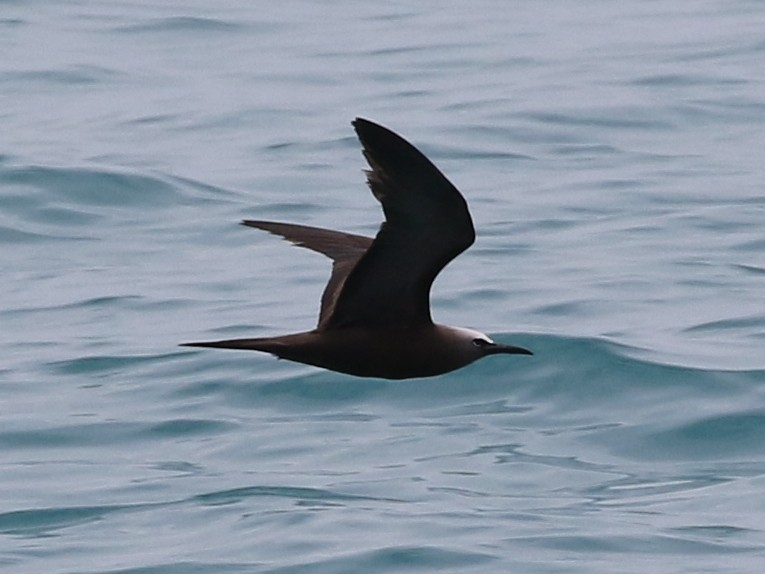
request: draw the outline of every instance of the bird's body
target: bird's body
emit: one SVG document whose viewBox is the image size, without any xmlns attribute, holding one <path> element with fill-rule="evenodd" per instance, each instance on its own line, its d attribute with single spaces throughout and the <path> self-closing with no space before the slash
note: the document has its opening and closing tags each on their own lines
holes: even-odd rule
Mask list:
<svg viewBox="0 0 765 574">
<path fill-rule="evenodd" d="M 473 243 L 475 234 L 466 202 L 460 193 L 425 156 L 395 133 L 369 121 L 359 118 L 352 122 L 363 145 L 363 152 L 371 168 L 366 175 L 372 192 L 382 204 L 386 218 L 375 239 L 336 231 L 293 224 L 248 220 L 242 224 L 278 234 L 298 245 L 321 253 L 333 259 L 332 274 L 323 294 L 318 326 L 312 331 L 275 337 L 188 343 L 187 346 L 254 350 L 272 353 L 278 357 L 358 376 L 397 379 L 432 376 L 452 371 L 490 354 L 531 354 L 529 350 L 495 343 L 479 331 L 433 324 L 430 313 L 429 293 L 432 282 L 444 266 Z"/>
<path fill-rule="evenodd" d="M 317 330 L 274 337 L 212 342 L 202 345 L 208 347 L 256 350 L 271 353 L 281 358 L 362 377 L 380 377 L 398 379 L 435 376 L 460 368 L 485 355 L 482 344 L 472 342 L 480 338 L 490 345 L 485 335 L 475 331 L 434 324 L 430 326 L 402 327 L 390 326 L 373 330 L 363 327 L 353 327 L 323 331 Z"/>
</svg>

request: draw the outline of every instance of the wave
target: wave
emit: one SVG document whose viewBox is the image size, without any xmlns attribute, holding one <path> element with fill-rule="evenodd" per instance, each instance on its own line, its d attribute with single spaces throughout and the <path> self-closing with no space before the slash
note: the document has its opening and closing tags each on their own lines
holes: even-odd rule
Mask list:
<svg viewBox="0 0 765 574">
<path fill-rule="evenodd" d="M 214 201 L 221 202 L 230 192 L 184 178 L 161 174 L 136 173 L 93 166 L 83 167 L 64 167 L 37 165 L 12 165 L 6 160 L 0 169 L 0 184 L 3 188 L 3 218 L 0 222 L 0 243 L 28 243 L 61 239 L 94 240 L 93 225 L 116 225 L 126 222 L 131 224 L 133 233 L 138 219 L 151 221 L 162 209 L 176 209 L 192 200 L 198 204 Z"/>
<path fill-rule="evenodd" d="M 263 400 L 306 401 L 328 404 L 340 404 L 362 400 L 390 402 L 400 407 L 410 403 L 413 407 L 444 405 L 460 405 L 463 401 L 477 398 L 504 399 L 530 403 L 557 402 L 572 410 L 579 405 L 588 407 L 622 401 L 651 401 L 660 396 L 676 398 L 688 392 L 694 396 L 713 397 L 733 393 L 745 393 L 765 386 L 765 370 L 728 371 L 686 367 L 657 362 L 635 356 L 646 351 L 600 339 L 547 335 L 497 335 L 496 337 L 534 350 L 534 357 L 490 357 L 461 370 L 439 377 L 402 381 L 390 381 L 379 379 L 362 379 L 294 364 L 279 362 L 268 356 L 251 353 L 229 353 L 189 352 L 195 362 L 201 362 L 208 374 L 223 370 L 230 375 L 238 372 L 237 379 L 229 381 L 237 400 L 259 402 Z"/>
</svg>

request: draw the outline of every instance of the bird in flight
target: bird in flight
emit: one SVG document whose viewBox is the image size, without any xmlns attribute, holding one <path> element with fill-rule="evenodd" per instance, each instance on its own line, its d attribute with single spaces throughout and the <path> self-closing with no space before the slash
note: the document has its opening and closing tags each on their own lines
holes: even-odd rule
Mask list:
<svg viewBox="0 0 765 574">
<path fill-rule="evenodd" d="M 369 120 L 357 118 L 352 124 L 360 140 L 368 163 L 367 182 L 375 198 L 382 204 L 385 220 L 374 238 L 325 229 L 294 224 L 245 219 L 241 224 L 279 235 L 297 245 L 323 254 L 333 261 L 332 273 L 322 296 L 318 325 L 314 330 L 280 336 L 185 343 L 184 346 L 263 351 L 285 359 L 362 377 L 401 379 L 434 376 L 453 371 L 486 356 L 500 354 L 532 354 L 530 350 L 495 342 L 483 333 L 471 329 L 434 324 L 430 310 L 430 289 L 435 278 L 446 265 L 474 242 L 475 232 L 465 199 L 453 184 L 415 147 L 390 130 Z"/>
</svg>

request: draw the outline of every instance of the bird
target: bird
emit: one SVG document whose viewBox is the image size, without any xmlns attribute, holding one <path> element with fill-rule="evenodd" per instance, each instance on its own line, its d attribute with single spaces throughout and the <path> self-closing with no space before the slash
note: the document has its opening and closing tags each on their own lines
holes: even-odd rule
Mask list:
<svg viewBox="0 0 765 574">
<path fill-rule="evenodd" d="M 461 368 L 483 357 L 501 354 L 533 355 L 529 349 L 494 342 L 488 335 L 472 329 L 435 324 L 431 318 L 430 291 L 434 279 L 447 264 L 473 244 L 476 233 L 466 201 L 460 192 L 424 154 L 390 129 L 364 118 L 357 118 L 351 123 L 362 145 L 362 152 L 370 168 L 365 171 L 368 186 L 382 206 L 384 220 L 374 238 L 310 226 L 261 220 L 243 220 L 241 224 L 278 235 L 298 246 L 323 254 L 332 260 L 331 275 L 322 295 L 318 323 L 313 330 L 279 336 L 184 343 L 182 346 L 262 351 L 280 358 L 355 376 L 398 380 L 436 376 Z"/>
</svg>

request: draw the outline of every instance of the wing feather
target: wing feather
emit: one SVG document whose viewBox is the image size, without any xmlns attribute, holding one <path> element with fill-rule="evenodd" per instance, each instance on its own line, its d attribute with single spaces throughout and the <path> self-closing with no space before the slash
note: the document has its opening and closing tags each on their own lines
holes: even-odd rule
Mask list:
<svg viewBox="0 0 765 574">
<path fill-rule="evenodd" d="M 276 222 L 253 220 L 243 220 L 242 224 L 251 227 L 261 229 L 280 236 L 298 246 L 313 250 L 326 256 L 333 260 L 333 266 L 330 278 L 321 298 L 321 305 L 319 317 L 319 325 L 326 321 L 333 313 L 337 300 L 347 276 L 372 243 L 372 238 L 319 228 L 300 225 Z"/>
</svg>

